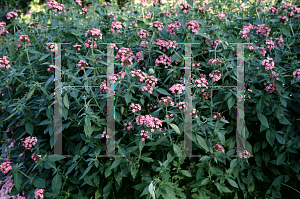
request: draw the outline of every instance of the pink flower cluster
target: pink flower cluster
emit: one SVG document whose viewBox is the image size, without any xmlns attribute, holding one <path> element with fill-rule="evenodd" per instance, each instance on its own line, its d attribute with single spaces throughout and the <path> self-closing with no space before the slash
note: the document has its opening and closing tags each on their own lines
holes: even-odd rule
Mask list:
<svg viewBox="0 0 300 199">
<path fill-rule="evenodd" d="M 277 92 L 279 92 L 279 89 L 275 86 L 275 82 L 273 80 L 271 84 L 270 81 L 266 81 L 268 82 L 263 84 L 266 86 L 265 90 L 270 93 L 272 93 L 276 88 Z"/>
<path fill-rule="evenodd" d="M 221 150 L 224 154 L 225 150 L 221 145 L 217 144 L 216 145 L 216 149 L 219 150 Z M 216 150 L 212 147 L 214 151 Z"/>
<path fill-rule="evenodd" d="M 101 41 L 102 39 L 102 35 L 101 30 L 94 28 L 92 30 L 88 30 L 85 34 L 85 36 L 90 36 L 89 40 L 85 43 L 85 47 L 94 48 L 92 47 L 97 48 L 96 40 L 99 38 Z"/>
<path fill-rule="evenodd" d="M 146 38 L 147 34 L 149 37 L 149 32 L 147 30 L 141 29 L 141 31 L 136 34 L 139 36 L 142 40 L 142 38 Z"/>
<path fill-rule="evenodd" d="M 155 27 L 160 31 L 164 28 L 163 23 L 159 21 L 154 21 L 156 22 L 150 23 L 150 27 Z"/>
<path fill-rule="evenodd" d="M 171 123 L 176 120 L 173 118 L 173 114 L 169 114 L 165 116 L 166 121 L 167 120 L 170 120 L 170 124 Z M 171 118 L 173 119 L 170 119 Z"/>
<path fill-rule="evenodd" d="M 160 14 L 163 14 L 169 17 L 170 19 L 172 15 L 170 12 L 163 12 Z"/>
<path fill-rule="evenodd" d="M 18 15 L 16 12 L 8 12 L 6 16 L 9 21 L 10 18 L 15 19 L 19 16 Z"/>
<path fill-rule="evenodd" d="M 253 25 L 249 23 L 247 24 L 249 25 L 244 26 L 242 31 L 240 31 L 239 35 L 243 34 L 242 35 L 241 39 L 242 38 L 244 38 L 248 41 L 249 40 L 248 36 L 251 28 L 252 29 L 253 29 Z"/>
<path fill-rule="evenodd" d="M 11 67 L 10 63 L 11 62 L 7 60 L 8 58 L 8 56 L 3 56 L 3 58 L 0 58 L 0 68 L 5 67 L 7 69 L 9 69 Z"/>
<path fill-rule="evenodd" d="M 172 98 L 167 96 L 168 97 L 162 97 L 160 101 L 159 99 L 159 102 L 160 106 L 165 106 L 174 105 L 174 101 L 173 103 Z"/>
<path fill-rule="evenodd" d="M 191 67 L 198 67 L 196 68 L 200 67 L 201 64 L 196 62 L 195 60 L 194 63 L 191 64 Z"/>
<path fill-rule="evenodd" d="M 83 16 L 85 13 L 87 16 L 88 12 L 88 11 L 86 7 L 88 6 L 86 5 L 82 8 L 82 12 Z"/>
<path fill-rule="evenodd" d="M 293 71 L 293 77 L 296 77 L 298 74 L 298 78 L 300 81 L 300 69 L 296 69 L 298 70 Z"/>
<path fill-rule="evenodd" d="M 131 28 L 134 24 L 134 27 L 138 27 L 138 24 L 134 22 L 135 23 L 130 23 L 129 27 L 130 26 Z"/>
<path fill-rule="evenodd" d="M 196 83 L 199 88 L 203 87 L 207 88 L 209 87 L 207 87 L 208 83 L 208 82 L 206 78 L 206 75 L 202 74 L 199 75 L 202 76 L 198 79 L 193 80 L 193 83 Z M 202 88 L 201 91 L 204 92 L 204 88 Z"/>
<path fill-rule="evenodd" d="M 120 33 L 122 32 L 118 29 L 121 29 L 122 27 L 122 23 L 120 22 L 112 22 L 111 24 L 111 28 L 112 34 L 115 30 L 116 28 L 117 30 L 117 32 Z"/>
<path fill-rule="evenodd" d="M 6 161 L 4 162 L 0 165 L 0 170 L 1 170 L 3 174 L 7 174 L 11 169 L 12 171 L 12 168 L 10 164 L 12 162 Z"/>
<path fill-rule="evenodd" d="M 55 43 L 52 42 L 50 43 L 45 44 L 48 46 L 46 48 L 48 52 L 49 50 L 50 49 L 53 53 L 55 50 Z"/>
<path fill-rule="evenodd" d="M 258 30 L 256 30 L 256 34 L 259 34 L 260 32 L 261 36 L 265 37 L 269 35 L 271 31 L 271 29 L 267 27 L 265 27 L 265 24 L 261 24 L 263 25 L 258 25 L 253 28 Z"/>
<path fill-rule="evenodd" d="M 289 19 L 285 16 L 279 16 L 277 17 L 281 20 L 279 21 L 285 24 L 283 25 L 286 25 L 288 20 Z"/>
<path fill-rule="evenodd" d="M 32 157 L 31 158 L 37 163 L 41 157 L 41 154 L 40 156 L 37 152 L 37 154 L 32 154 Z"/>
<path fill-rule="evenodd" d="M 144 16 L 148 19 L 151 19 L 151 13 L 147 11 L 145 11 L 146 16 Z"/>
<path fill-rule="evenodd" d="M 161 131 L 162 124 L 163 122 L 157 118 L 153 117 L 150 115 L 143 116 L 142 114 L 142 116 L 138 116 L 136 119 L 137 126 L 138 125 L 143 125 L 143 124 L 147 126 L 149 128 L 151 128 L 151 132 L 154 132 L 154 130 L 159 130 Z"/>
<path fill-rule="evenodd" d="M 209 75 L 212 79 L 213 77 L 213 82 L 216 82 L 220 80 L 221 78 L 221 74 L 219 70 L 214 70 L 216 71 L 212 71 Z"/>
<path fill-rule="evenodd" d="M 105 130 L 101 136 L 102 137 L 104 137 L 109 138 L 109 134 L 108 136 Z"/>
<path fill-rule="evenodd" d="M 226 19 L 225 14 L 219 14 L 218 13 L 217 18 L 218 16 L 220 21 L 224 19 Z"/>
<path fill-rule="evenodd" d="M 181 5 L 180 8 L 184 13 L 187 13 L 190 8 L 192 8 L 192 6 L 187 3 L 183 3 L 182 7 Z"/>
<path fill-rule="evenodd" d="M 185 86 L 182 84 L 177 84 L 179 83 L 175 84 L 169 89 L 174 95 L 175 91 L 177 92 L 177 94 L 181 94 L 184 89 L 185 91 Z"/>
<path fill-rule="evenodd" d="M 141 130 L 141 134 L 140 134 L 142 138 L 142 141 L 145 141 L 146 138 L 150 138 L 150 136 L 148 136 L 148 131 Z"/>
<path fill-rule="evenodd" d="M 197 113 L 199 113 L 199 111 L 194 108 L 193 108 L 192 112 L 188 114 L 191 115 L 196 118 L 198 118 Z"/>
<path fill-rule="evenodd" d="M 275 46 L 279 46 L 277 45 L 281 46 L 283 42 L 282 36 L 281 35 L 278 39 L 277 37 L 274 43 Z"/>
<path fill-rule="evenodd" d="M 262 62 L 262 66 L 265 66 L 265 70 L 267 71 L 273 69 L 275 65 L 275 61 L 271 58 L 267 57 L 267 59 L 264 59 Z"/>
<path fill-rule="evenodd" d="M 145 56 L 146 52 L 142 51 L 140 51 L 138 52 L 137 53 L 135 57 L 135 62 L 138 62 L 144 60 L 141 55 L 144 53 Z"/>
<path fill-rule="evenodd" d="M 7 24 L 4 22 L 0 22 L 1 31 L 0 32 L 0 37 L 3 35 L 4 36 L 9 33 L 4 26 Z"/>
<path fill-rule="evenodd" d="M 248 154 L 250 157 L 251 154 L 246 150 L 244 150 L 243 155 L 241 152 L 239 155 L 240 158 L 248 158 Z"/>
<path fill-rule="evenodd" d="M 127 125 L 127 130 L 130 130 L 132 128 L 131 123 L 132 122 L 128 122 L 124 123 L 125 128 L 124 129 L 125 131 L 126 127 Z"/>
<path fill-rule="evenodd" d="M 83 47 L 79 44 L 77 42 L 74 46 L 73 44 L 74 52 L 76 50 L 80 51 L 80 48 Z"/>
<path fill-rule="evenodd" d="M 168 69 L 169 68 L 168 65 L 171 65 L 171 57 L 169 57 L 164 54 L 162 55 L 161 55 L 156 59 L 155 64 L 157 66 L 159 66 L 160 63 L 164 65 L 164 68 Z"/>
<path fill-rule="evenodd" d="M 19 195 L 21 194 L 14 195 L 16 196 L 9 196 L 9 194 L 10 194 L 14 184 L 13 183 L 12 175 L 7 177 L 6 177 L 4 181 L 0 181 L 0 188 L 1 186 L 0 194 L 0 198 L 3 199 L 9 199 L 7 198 L 16 199 L 26 199 L 25 197 L 21 196 Z M 22 191 L 23 196 L 24 195 L 24 191 Z"/>
<path fill-rule="evenodd" d="M 44 189 L 36 189 L 35 192 L 35 199 L 38 199 L 40 197 L 42 199 L 44 198 L 43 191 L 44 193 Z"/>
<path fill-rule="evenodd" d="M 113 82 L 111 84 L 115 83 L 117 81 L 125 76 L 126 72 L 122 71 L 120 72 L 116 74 L 115 73 L 113 77 L 109 76 L 108 77 L 109 81 Z M 107 93 L 108 88 L 109 90 L 111 89 L 107 87 L 106 81 L 105 79 L 102 83 L 101 81 L 100 89 L 101 87 L 100 94 L 105 93 Z M 120 76 L 121 74 L 121 78 Z"/>
<path fill-rule="evenodd" d="M 204 98 L 205 96 L 205 99 L 211 98 L 213 95 L 213 91 L 207 91 L 209 92 L 204 92 L 203 95 Z"/>
<path fill-rule="evenodd" d="M 88 63 L 82 60 L 80 60 L 77 65 L 81 70 L 85 70 L 83 69 L 88 65 L 90 65 Z"/>
<path fill-rule="evenodd" d="M 187 102 L 180 102 L 175 105 L 181 110 L 185 110 L 184 109 L 188 108 L 188 106 Z"/>
<path fill-rule="evenodd" d="M 205 14 L 205 8 L 200 6 L 197 8 L 199 13 L 200 12 L 203 14 Z"/>
<path fill-rule="evenodd" d="M 225 119 L 225 116 L 222 116 L 222 114 L 218 112 L 216 113 L 218 114 L 214 115 L 214 119 L 220 120 L 221 119 Z"/>
<path fill-rule="evenodd" d="M 133 77 L 137 76 L 142 83 L 147 77 L 147 74 L 143 72 L 142 73 L 140 69 L 137 70 L 129 72 L 129 74 Z"/>
<path fill-rule="evenodd" d="M 131 108 L 133 112 L 141 111 L 141 105 L 132 103 L 129 108 L 130 110 Z"/>
<path fill-rule="evenodd" d="M 158 79 L 153 76 L 148 76 L 147 81 L 146 79 L 145 83 L 149 83 L 147 85 L 142 87 L 142 91 L 148 91 L 149 94 L 153 94 L 153 88 L 157 83 Z"/>
<path fill-rule="evenodd" d="M 178 32 L 178 30 L 181 26 L 180 22 L 178 21 L 176 21 L 171 24 L 167 26 L 167 28 L 166 32 L 167 32 L 171 35 L 175 35 L 175 28 Z"/>
<path fill-rule="evenodd" d="M 145 44 L 148 44 L 150 42 L 146 41 L 142 41 L 140 45 L 142 47 L 146 48 Z"/>
<path fill-rule="evenodd" d="M 269 7 L 268 10 L 269 11 L 273 12 L 271 13 L 274 14 L 278 14 L 278 11 L 281 9 L 277 7 L 278 6 L 273 5 Z"/>
<path fill-rule="evenodd" d="M 151 0 L 151 3 L 155 4 L 153 5 L 157 4 L 162 5 L 163 4 L 162 0 Z"/>
<path fill-rule="evenodd" d="M 217 58 L 218 59 L 210 59 L 207 64 L 210 65 L 217 64 L 215 65 L 220 64 L 223 62 L 221 61 Z"/>
<path fill-rule="evenodd" d="M 185 25 L 187 27 L 189 27 L 187 28 L 192 30 L 193 33 L 194 31 L 197 35 L 199 28 L 199 24 L 195 21 L 187 21 Z"/>
<path fill-rule="evenodd" d="M 270 51 L 275 47 L 275 43 L 271 40 L 266 40 L 267 47 Z"/>
<path fill-rule="evenodd" d="M 48 7 L 54 11 L 52 12 L 59 12 L 59 14 L 61 14 L 63 10 L 65 13 L 65 6 L 63 4 L 57 3 L 56 4 L 55 0 L 49 0 L 49 2 L 47 4 Z"/>
<path fill-rule="evenodd" d="M 23 144 L 23 145 L 26 149 L 30 150 L 37 142 L 38 141 L 36 137 L 33 137 L 30 136 L 26 137 L 26 138 Z M 24 138 L 20 139 L 23 140 L 23 139 Z"/>
<path fill-rule="evenodd" d="M 215 49 L 217 47 L 214 45 L 217 45 L 221 44 L 221 41 L 219 40 L 210 40 L 209 42 L 211 46 L 212 49 Z"/>
<path fill-rule="evenodd" d="M 75 0 L 75 3 L 79 5 L 80 6 L 82 6 L 82 1 L 80 0 Z"/>
<path fill-rule="evenodd" d="M 18 41 L 21 42 L 29 41 L 27 42 L 31 41 L 30 40 L 28 36 L 26 35 L 22 35 L 20 36 Z M 30 45 L 30 44 L 29 43 L 29 45 Z"/>
<path fill-rule="evenodd" d="M 59 68 L 55 65 L 49 65 L 49 69 L 48 67 L 47 71 L 52 72 L 55 70 L 53 69 L 57 69 Z"/>
<path fill-rule="evenodd" d="M 116 56 L 115 55 L 115 59 L 119 59 L 121 56 L 121 63 L 122 61 L 121 65 L 124 66 L 124 64 L 129 66 L 127 67 L 130 67 L 133 63 L 132 61 L 135 57 L 131 49 L 132 48 L 128 48 L 122 47 L 118 52 Z"/>
<path fill-rule="evenodd" d="M 151 43 L 154 44 L 155 44 L 159 46 L 159 49 L 163 49 L 161 48 L 164 47 L 168 49 L 171 48 L 177 49 L 178 45 L 176 41 L 170 41 L 172 40 L 166 41 L 158 39 L 157 38 L 155 43 Z M 165 52 L 165 49 L 162 51 Z"/>
</svg>

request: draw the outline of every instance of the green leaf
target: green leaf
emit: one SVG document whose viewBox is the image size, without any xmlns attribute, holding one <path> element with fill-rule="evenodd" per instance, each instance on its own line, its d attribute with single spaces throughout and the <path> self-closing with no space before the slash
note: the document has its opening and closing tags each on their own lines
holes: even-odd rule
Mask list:
<svg viewBox="0 0 300 199">
<path fill-rule="evenodd" d="M 270 133 L 272 132 L 268 129 L 266 132 L 266 138 L 268 142 L 271 146 L 273 146 L 275 139 L 275 133 Z"/>
<path fill-rule="evenodd" d="M 268 122 L 266 117 L 261 113 L 257 113 L 257 115 L 262 124 L 266 127 L 269 128 Z"/>
<path fill-rule="evenodd" d="M 159 93 L 170 96 L 170 94 L 165 90 L 161 88 L 157 88 L 159 89 L 156 89 L 158 93 Z"/>
<path fill-rule="evenodd" d="M 26 101 L 28 101 L 34 93 L 34 92 L 36 88 L 35 88 L 31 90 L 26 99 Z"/>
<path fill-rule="evenodd" d="M 290 28 L 289 28 L 286 26 L 282 26 L 282 29 L 281 29 L 283 33 L 284 34 L 289 37 L 291 37 L 290 32 Z"/>
<path fill-rule="evenodd" d="M 127 92 L 125 96 L 125 99 L 127 106 L 128 104 L 131 100 L 132 96 L 131 92 Z"/>
<path fill-rule="evenodd" d="M 147 157 L 141 157 L 142 160 L 146 162 L 153 162 L 155 161 L 151 158 Z"/>
<path fill-rule="evenodd" d="M 175 131 L 177 134 L 181 134 L 179 129 L 177 125 L 173 124 L 169 124 Z"/>
<path fill-rule="evenodd" d="M 109 181 L 105 187 L 104 186 L 103 193 L 103 198 L 107 198 L 109 196 L 111 189 L 112 185 L 112 181 L 110 181 L 110 183 Z"/>
<path fill-rule="evenodd" d="M 62 159 L 66 158 L 66 157 L 58 155 L 54 154 L 56 155 L 51 155 L 47 157 L 48 162 L 53 162 L 58 161 Z"/>
<path fill-rule="evenodd" d="M 74 162 L 68 169 L 67 173 L 65 175 L 69 174 L 73 169 L 77 166 L 78 162 Z"/>
<path fill-rule="evenodd" d="M 229 178 L 225 180 L 227 180 L 233 187 L 239 188 L 237 184 L 233 179 Z"/>
<path fill-rule="evenodd" d="M 34 127 L 32 123 L 31 122 L 27 122 L 25 126 L 25 130 L 32 136 L 34 129 Z"/>
<path fill-rule="evenodd" d="M 228 100 L 228 102 L 227 100 L 229 111 L 235 103 L 235 99 L 232 95 Z"/>
<path fill-rule="evenodd" d="M 15 187 L 16 187 L 18 191 L 22 191 L 20 190 L 22 181 L 21 177 L 22 177 L 20 173 L 17 171 L 14 173 L 14 181 Z"/>
<path fill-rule="evenodd" d="M 191 177 L 192 177 L 191 173 L 187 170 L 180 170 L 180 174 L 181 172 L 184 176 Z"/>
<path fill-rule="evenodd" d="M 85 181 L 80 187 L 81 187 L 87 183 L 95 177 L 100 171 L 93 173 L 92 175 L 88 177 Z"/>
<path fill-rule="evenodd" d="M 224 133 L 217 131 L 218 137 L 220 140 L 223 146 L 225 145 L 225 138 Z"/>
<path fill-rule="evenodd" d="M 64 105 L 65 105 L 68 110 L 69 108 L 69 102 L 67 92 L 64 96 Z"/>
<path fill-rule="evenodd" d="M 122 160 L 122 158 L 119 158 L 115 159 L 115 160 L 112 164 L 110 168 L 111 169 L 113 169 L 119 165 Z"/>
<path fill-rule="evenodd" d="M 52 182 L 52 189 L 55 194 L 59 194 L 59 192 L 61 188 L 62 183 L 60 175 L 57 173 L 53 179 Z"/>
<path fill-rule="evenodd" d="M 206 178 L 202 180 L 200 186 L 204 186 L 204 185 L 208 184 L 209 180 L 209 178 Z"/>
<path fill-rule="evenodd" d="M 88 173 L 91 168 L 92 168 L 93 164 L 91 164 L 85 171 L 82 176 L 81 176 L 79 180 L 80 180 Z"/>
<path fill-rule="evenodd" d="M 277 141 L 281 144 L 285 144 L 285 140 L 282 136 L 277 133 L 276 132 L 276 137 Z"/>
<path fill-rule="evenodd" d="M 230 168 L 232 168 L 232 169 L 236 166 L 238 162 L 237 159 L 232 159 L 234 160 L 231 160 L 230 164 Z"/>
<path fill-rule="evenodd" d="M 45 54 L 47 55 L 44 55 L 38 60 L 41 61 L 48 57 L 49 56 L 51 55 L 49 54 Z"/>
<path fill-rule="evenodd" d="M 283 117 L 282 122 L 279 123 L 287 125 L 292 125 L 292 123 L 290 123 L 290 121 L 285 117 Z"/>
<path fill-rule="evenodd" d="M 209 152 L 209 150 L 205 140 L 201 137 L 202 136 L 197 135 L 196 134 L 197 140 L 200 146 L 208 152 Z"/>
<path fill-rule="evenodd" d="M 35 187 L 41 189 L 45 189 L 46 188 L 45 184 L 45 180 L 42 178 L 39 178 L 35 179 L 33 183 Z"/>
<path fill-rule="evenodd" d="M 282 165 L 284 162 L 286 158 L 286 152 L 282 152 L 284 153 L 279 154 L 277 158 L 277 165 Z"/>
<path fill-rule="evenodd" d="M 230 190 L 224 185 L 216 182 L 215 185 L 216 185 L 218 190 L 222 193 L 225 192 L 225 193 L 229 193 L 233 192 Z"/>
</svg>

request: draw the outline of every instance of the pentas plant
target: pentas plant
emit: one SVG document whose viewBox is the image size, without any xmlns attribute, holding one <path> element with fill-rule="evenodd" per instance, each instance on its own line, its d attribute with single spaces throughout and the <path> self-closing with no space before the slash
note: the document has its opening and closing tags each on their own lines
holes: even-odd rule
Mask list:
<svg viewBox="0 0 300 199">
<path fill-rule="evenodd" d="M 76 0 L 65 3 L 50 0 L 45 7 L 45 12 L 33 13 L 28 23 L 21 23 L 17 11 L 6 17 L 13 23 L 7 26 L 5 22 L 0 22 L 1 33 L 0 77 L 1 107 L 0 111 L 1 151 L 1 181 L 10 175 L 16 185 L 9 184 L 4 187 L 5 197 L 46 198 L 151 198 L 275 198 L 284 195 L 282 188 L 297 187 L 300 179 L 297 158 L 299 134 L 299 85 L 300 79 L 299 58 L 299 2 L 283 2 L 270 5 L 265 1 L 251 1 L 241 4 L 231 1 L 226 1 L 226 10 L 221 2 L 195 1 L 181 2 L 143 1 L 137 4 L 129 1 L 121 10 L 108 2 L 102 4 Z M 58 114 L 54 108 L 55 70 L 61 70 L 61 104 L 63 153 L 71 158 L 45 156 L 54 153 L 54 115 Z M 107 116 L 107 96 L 114 92 L 114 111 L 115 127 L 114 135 L 109 135 Z M 186 99 L 185 65 L 190 66 L 190 75 L 192 107 L 188 107 Z M 192 128 L 192 154 L 199 157 L 182 157 L 187 146 L 185 129 Z M 244 67 L 244 93 L 237 93 L 238 73 L 237 65 L 242 63 Z M 114 75 L 108 75 L 108 45 L 103 43 L 113 43 Z M 61 68 L 55 65 L 55 43 L 61 43 Z M 245 130 L 243 149 L 237 148 L 236 130 Z M 237 45 L 232 43 L 250 43 L 244 46 L 244 61 L 238 58 Z M 115 153 L 118 157 L 101 157 L 112 150 L 107 143 L 114 138 Z M 245 128 L 237 127 L 237 122 L 242 120 L 241 115 L 245 115 Z M 192 43 L 190 55 L 186 53 L 186 47 L 183 43 Z M 244 99 L 244 108 L 234 109 L 240 106 L 240 101 Z M 192 119 L 186 122 L 185 113 Z M 15 34 L 8 33 L 10 29 L 15 29 Z"/>
</svg>

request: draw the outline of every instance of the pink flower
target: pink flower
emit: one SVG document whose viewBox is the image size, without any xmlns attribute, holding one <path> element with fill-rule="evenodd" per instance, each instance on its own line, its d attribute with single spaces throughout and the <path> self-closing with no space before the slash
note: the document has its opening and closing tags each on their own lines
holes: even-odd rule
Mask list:
<svg viewBox="0 0 300 199">
<path fill-rule="evenodd" d="M 216 15 L 218 16 L 220 21 L 223 19 L 226 19 L 225 14 L 220 14 Z"/>
<path fill-rule="evenodd" d="M 52 12 L 59 12 L 59 14 L 61 14 L 63 10 L 65 13 L 65 6 L 62 4 L 54 2 L 56 0 L 49 0 L 49 2 L 47 4 L 48 7 L 54 11 Z"/>
<path fill-rule="evenodd" d="M 183 3 L 182 7 L 181 5 L 180 8 L 184 13 L 188 13 L 186 12 L 191 8 L 193 7 L 187 3 Z"/>
<path fill-rule="evenodd" d="M 7 60 L 8 58 L 8 56 L 3 56 L 3 58 L 0 58 L 0 69 L 2 67 L 6 67 L 4 68 L 9 69 L 11 67 L 10 63 L 11 62 Z"/>
<path fill-rule="evenodd" d="M 267 71 L 273 69 L 275 65 L 275 61 L 271 58 L 267 57 L 267 59 L 264 59 L 262 62 L 262 66 L 265 66 L 265 70 Z"/>
<path fill-rule="evenodd" d="M 169 32 L 170 35 L 175 35 L 175 31 L 174 31 L 176 28 L 177 32 L 181 26 L 180 22 L 179 21 L 175 21 L 175 22 L 167 26 L 167 28 L 166 32 Z"/>
<path fill-rule="evenodd" d="M 0 166 L 0 170 L 4 173 L 2 174 L 7 174 L 11 169 L 12 171 L 12 168 L 10 164 L 12 162 L 7 161 L 5 162 L 3 162 Z"/>
<path fill-rule="evenodd" d="M 26 35 L 22 35 L 20 36 L 18 41 L 23 42 L 28 41 L 29 43 L 30 40 L 28 36 Z"/>
<path fill-rule="evenodd" d="M 150 23 L 150 27 L 154 27 L 153 26 L 155 27 L 160 31 L 164 28 L 163 23 L 159 22 L 160 21 L 156 21 L 152 23 Z"/>
<path fill-rule="evenodd" d="M 220 149 L 224 154 L 225 150 L 221 145 L 217 144 L 216 143 L 216 148 L 219 149 Z"/>
<path fill-rule="evenodd" d="M 172 93 L 175 93 L 176 90 L 177 94 L 181 94 L 184 89 L 185 91 L 185 86 L 182 84 L 177 84 L 179 83 L 175 84 L 169 89 Z"/>
<path fill-rule="evenodd" d="M 136 34 L 139 36 L 142 40 L 142 38 L 146 38 L 147 34 L 149 37 L 149 32 L 146 30 L 142 29 L 141 31 Z"/>
<path fill-rule="evenodd" d="M 189 27 L 187 28 L 192 30 L 193 33 L 194 31 L 197 35 L 199 28 L 199 24 L 195 21 L 187 21 L 185 25 L 187 27 Z"/>
<path fill-rule="evenodd" d="M 122 31 L 118 30 L 122 28 L 122 26 L 121 22 L 112 22 L 111 27 L 111 31 L 114 32 L 115 30 L 116 28 L 120 34 L 121 32 Z"/>
<path fill-rule="evenodd" d="M 8 12 L 6 16 L 9 21 L 10 18 L 15 19 L 18 17 L 18 14 L 14 12 L 9 12 L 9 14 Z"/>
<path fill-rule="evenodd" d="M 222 114 L 217 112 L 217 115 L 214 115 L 214 119 L 220 120 L 221 119 L 225 119 L 224 115 L 223 117 Z"/>
<path fill-rule="evenodd" d="M 41 157 L 42 156 L 37 154 L 39 153 L 35 154 L 34 154 L 30 157 L 37 163 L 38 162 Z"/>
<path fill-rule="evenodd" d="M 29 136 L 27 137 L 26 138 L 23 144 L 23 145 L 26 149 L 30 150 L 32 146 L 33 146 L 37 143 L 37 139 L 38 138 Z"/>
<path fill-rule="evenodd" d="M 80 60 L 77 65 L 81 70 L 85 70 L 83 69 L 88 65 L 90 65 L 88 63 L 82 60 Z"/>
<path fill-rule="evenodd" d="M 293 77 L 296 77 L 298 74 L 298 78 L 300 81 L 300 69 L 296 69 L 293 73 Z"/>
<path fill-rule="evenodd" d="M 221 61 L 217 58 L 218 59 L 210 59 L 208 63 L 206 64 L 211 65 L 216 64 L 220 64 L 223 62 Z"/>
<path fill-rule="evenodd" d="M 80 6 L 82 6 L 82 1 L 80 0 L 75 0 L 75 3 L 79 5 Z"/>
<path fill-rule="evenodd" d="M 214 70 L 216 71 L 212 71 L 209 75 L 212 79 L 213 77 L 213 82 L 219 81 L 221 78 L 221 74 L 219 70 Z"/>
<path fill-rule="evenodd" d="M 87 16 L 88 12 L 88 11 L 86 7 L 88 6 L 86 5 L 82 8 L 82 12 L 83 16 L 85 13 Z"/>
<path fill-rule="evenodd" d="M 41 198 L 42 199 L 44 198 L 43 191 L 44 193 L 44 189 L 36 189 L 35 192 L 35 199 Z"/>
<path fill-rule="evenodd" d="M 79 44 L 77 42 L 74 46 L 73 44 L 74 50 L 75 51 L 76 50 L 80 51 L 80 48 L 83 47 Z"/>
<path fill-rule="evenodd" d="M 133 112 L 141 111 L 141 105 L 132 103 L 129 108 L 130 110 L 131 108 Z"/>
<path fill-rule="evenodd" d="M 246 150 L 244 150 L 243 155 L 241 152 L 239 155 L 240 158 L 244 158 L 242 157 L 247 158 L 248 158 L 248 154 L 250 157 L 251 154 Z"/>
<path fill-rule="evenodd" d="M 53 53 L 55 50 L 55 43 L 52 42 L 50 43 L 45 44 L 48 46 L 46 48 L 48 52 L 49 50 L 50 49 Z"/>
</svg>

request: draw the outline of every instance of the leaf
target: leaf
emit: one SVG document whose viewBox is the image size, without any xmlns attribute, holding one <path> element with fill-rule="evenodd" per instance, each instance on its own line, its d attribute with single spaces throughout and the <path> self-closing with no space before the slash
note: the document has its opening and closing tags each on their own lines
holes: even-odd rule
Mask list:
<svg viewBox="0 0 300 199">
<path fill-rule="evenodd" d="M 180 55 L 181 57 L 181 50 L 179 50 L 173 54 L 171 58 L 171 64 L 173 62 L 178 58 L 179 58 Z"/>
<path fill-rule="evenodd" d="M 191 173 L 187 170 L 180 170 L 180 171 L 183 175 L 188 177 L 192 177 Z"/>
<path fill-rule="evenodd" d="M 49 155 L 47 159 L 49 163 L 50 162 L 53 162 L 58 161 L 62 159 L 66 158 L 66 157 L 58 155 L 50 155 L 50 157 Z"/>
<path fill-rule="evenodd" d="M 233 159 L 230 163 L 230 168 L 232 168 L 232 169 L 236 166 L 238 162 L 237 159 Z"/>
<path fill-rule="evenodd" d="M 100 171 L 93 173 L 92 175 L 88 177 L 85 181 L 80 187 L 81 187 L 87 183 L 95 177 Z"/>
<path fill-rule="evenodd" d="M 175 131 L 177 134 L 181 134 L 179 129 L 177 125 L 173 124 L 169 124 Z"/>
<path fill-rule="evenodd" d="M 223 146 L 224 144 L 225 146 L 225 137 L 223 133 L 218 131 L 217 130 L 218 137 L 220 140 Z"/>
<path fill-rule="evenodd" d="M 289 30 L 288 26 L 283 26 L 281 30 L 282 30 L 283 34 L 284 34 L 289 37 L 291 37 L 290 32 L 290 28 Z"/>
<path fill-rule="evenodd" d="M 103 193 L 103 198 L 107 198 L 109 196 L 111 189 L 112 185 L 112 181 L 110 181 L 110 183 L 109 181 L 105 187 L 104 186 Z"/>
<path fill-rule="evenodd" d="M 42 178 L 39 178 L 35 179 L 33 183 L 35 187 L 41 189 L 45 189 L 46 188 L 45 184 L 45 180 Z"/>
<path fill-rule="evenodd" d="M 158 88 L 157 91 L 159 93 L 170 96 L 170 94 L 165 90 L 161 88 Z"/>
<path fill-rule="evenodd" d="M 19 192 L 20 191 L 22 190 L 20 190 L 22 181 L 21 177 L 22 177 L 20 173 L 17 171 L 16 171 L 14 175 L 14 180 L 13 178 L 15 186 Z"/>
<path fill-rule="evenodd" d="M 279 154 L 277 158 L 277 165 L 282 165 L 284 162 L 286 158 L 286 152 L 282 152 L 284 153 Z"/>
<path fill-rule="evenodd" d="M 153 183 L 151 182 L 148 188 L 148 189 L 150 193 L 151 194 L 152 194 L 154 190 L 153 191 L 154 186 L 153 188 Z"/>
<path fill-rule="evenodd" d="M 59 194 L 59 192 L 61 188 L 62 183 L 60 175 L 57 173 L 53 179 L 52 182 L 52 189 L 54 193 Z"/>
<path fill-rule="evenodd" d="M 229 111 L 235 103 L 235 100 L 233 96 L 231 96 L 228 100 L 228 102 L 227 100 Z"/>
<path fill-rule="evenodd" d="M 268 122 L 266 117 L 261 113 L 257 113 L 257 115 L 262 124 L 266 127 L 269 128 Z"/>
<path fill-rule="evenodd" d="M 229 178 L 225 180 L 227 180 L 233 187 L 239 188 L 237 184 L 233 179 Z"/>
<path fill-rule="evenodd" d="M 268 129 L 266 132 L 266 138 L 268 142 L 271 146 L 273 146 L 275 139 L 275 133 L 270 133 L 272 132 Z"/>
<path fill-rule="evenodd" d="M 77 166 L 78 162 L 74 162 L 68 169 L 67 173 L 65 175 L 69 174 L 73 169 Z"/>
<path fill-rule="evenodd" d="M 155 161 L 151 158 L 147 157 L 142 157 L 140 158 L 146 162 L 153 162 Z"/>
<path fill-rule="evenodd" d="M 132 96 L 131 92 L 127 92 L 125 96 L 125 99 L 127 106 L 128 104 L 131 100 Z"/>
<path fill-rule="evenodd" d="M 31 122 L 27 122 L 25 126 L 25 130 L 32 136 L 34 129 L 34 127 L 32 123 Z"/>
<path fill-rule="evenodd" d="M 197 140 L 200 146 L 208 152 L 209 152 L 208 146 L 207 145 L 205 141 L 201 136 L 197 135 L 196 134 Z"/>
<path fill-rule="evenodd" d="M 26 101 L 28 101 L 34 93 L 34 92 L 36 88 L 35 88 L 31 90 L 26 99 Z"/>
<path fill-rule="evenodd" d="M 122 160 L 122 158 L 119 158 L 115 159 L 115 160 L 112 164 L 110 168 L 111 169 L 113 169 L 119 165 Z"/>
<path fill-rule="evenodd" d="M 282 136 L 277 133 L 276 132 L 276 137 L 277 141 L 281 144 L 285 144 L 285 140 Z"/>
<path fill-rule="evenodd" d="M 93 164 L 91 164 L 85 171 L 82 176 L 81 176 L 79 180 L 80 180 L 88 173 L 91 168 L 92 168 Z"/>
<path fill-rule="evenodd" d="M 48 57 L 49 56 L 51 55 L 49 54 L 45 54 L 47 55 L 44 55 L 38 60 L 41 61 Z"/>
<path fill-rule="evenodd" d="M 224 185 L 216 182 L 215 185 L 216 185 L 218 190 L 222 193 L 225 192 L 225 193 L 229 193 L 233 192 L 230 190 Z"/>
<path fill-rule="evenodd" d="M 69 102 L 67 94 L 67 92 L 64 96 L 64 105 L 65 105 L 68 110 L 69 108 Z"/>
</svg>

